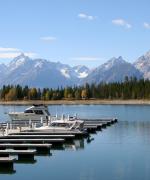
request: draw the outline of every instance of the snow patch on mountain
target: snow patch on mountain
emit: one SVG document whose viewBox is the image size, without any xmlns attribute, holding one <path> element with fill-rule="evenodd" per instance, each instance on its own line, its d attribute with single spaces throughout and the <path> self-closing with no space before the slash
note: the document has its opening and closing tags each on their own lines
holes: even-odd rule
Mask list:
<svg viewBox="0 0 150 180">
<path fill-rule="evenodd" d="M 66 77 L 66 78 L 70 78 L 70 76 L 67 69 L 62 69 L 60 70 L 62 74 L 62 75 Z"/>
<path fill-rule="evenodd" d="M 82 79 L 88 76 L 89 72 L 90 72 L 89 68 L 88 68 L 85 66 L 80 65 L 73 67 L 73 68 L 76 73 L 76 76 L 81 79 Z"/>
<path fill-rule="evenodd" d="M 88 76 L 88 73 L 84 72 L 80 73 L 78 75 L 79 78 L 84 78 Z"/>
</svg>

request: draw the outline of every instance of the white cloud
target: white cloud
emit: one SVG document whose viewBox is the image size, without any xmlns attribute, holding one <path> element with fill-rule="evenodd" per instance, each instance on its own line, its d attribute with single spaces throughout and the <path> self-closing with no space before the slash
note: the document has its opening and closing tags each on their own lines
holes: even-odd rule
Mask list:
<svg viewBox="0 0 150 180">
<path fill-rule="evenodd" d="M 144 24 L 143 24 L 146 29 L 150 29 L 150 23 L 144 22 Z"/>
<path fill-rule="evenodd" d="M 29 57 L 33 58 L 37 57 L 38 54 L 33 52 L 25 52 L 24 54 Z"/>
<path fill-rule="evenodd" d="M 20 49 L 14 48 L 10 48 L 0 47 L 0 52 L 16 52 L 20 51 Z"/>
<path fill-rule="evenodd" d="M 112 20 L 112 22 L 113 24 L 118 26 L 122 26 L 129 29 L 133 26 L 132 25 L 123 19 L 116 19 Z"/>
<path fill-rule="evenodd" d="M 24 52 L 20 49 L 16 48 L 2 47 L 0 47 L 0 59 L 10 59 L 14 58 L 18 56 L 23 52 L 25 55 L 30 57 L 33 58 L 37 56 L 37 54 L 32 52 Z"/>
<path fill-rule="evenodd" d="M 90 56 L 92 57 L 88 56 L 85 56 L 81 57 L 72 57 L 71 60 L 82 61 L 95 61 L 100 60 L 102 59 L 98 57 L 94 57 Z"/>
<path fill-rule="evenodd" d="M 39 38 L 42 39 L 40 40 L 51 42 L 56 40 L 58 38 L 51 36 L 47 36 Z"/>
<path fill-rule="evenodd" d="M 22 53 L 20 52 L 10 52 L 4 53 L 0 52 L 0 59 L 11 59 L 16 57 L 20 55 Z M 23 53 L 27 56 L 28 56 L 32 58 L 37 56 L 37 54 L 36 53 L 28 52 Z"/>
<path fill-rule="evenodd" d="M 96 16 L 88 15 L 84 13 L 80 13 L 79 15 L 78 13 L 78 17 L 82 19 L 91 20 L 91 21 L 96 19 L 97 17 Z"/>
</svg>

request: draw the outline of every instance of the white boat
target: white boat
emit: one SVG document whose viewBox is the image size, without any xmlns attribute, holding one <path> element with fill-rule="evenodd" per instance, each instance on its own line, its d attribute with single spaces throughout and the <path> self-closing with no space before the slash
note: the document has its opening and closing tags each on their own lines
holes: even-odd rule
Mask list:
<svg viewBox="0 0 150 180">
<path fill-rule="evenodd" d="M 48 112 L 48 107 L 45 105 L 40 105 L 42 104 L 38 105 L 34 104 L 34 105 L 24 110 L 26 111 L 22 112 L 9 112 L 8 114 L 10 117 L 12 121 L 17 121 L 15 120 L 19 121 L 17 120 L 22 121 L 27 121 L 32 120 L 30 121 L 42 120 L 40 119 L 44 120 L 48 120 L 48 118 L 50 115 L 49 110 Z"/>
<path fill-rule="evenodd" d="M 48 107 L 44 105 L 34 105 L 30 107 L 24 110 L 26 111 L 22 112 L 9 112 L 8 114 L 13 122 L 20 124 L 25 123 L 29 123 L 30 126 L 32 122 L 35 123 L 34 131 L 47 131 L 45 130 L 52 131 L 64 132 L 67 131 L 77 131 L 75 132 L 83 131 L 84 127 L 84 121 L 79 120 L 78 121 L 76 117 L 73 118 L 68 116 L 68 118 L 65 118 L 63 114 L 61 119 L 58 119 L 57 115 L 56 117 L 52 117 L 49 112 L 48 109 Z"/>
<path fill-rule="evenodd" d="M 80 131 L 84 130 L 84 121 L 78 120 L 71 120 L 71 121 L 66 119 L 64 120 L 56 120 L 52 121 L 49 125 L 45 126 L 38 127 L 34 128 L 34 131 L 57 131 L 61 132 L 70 131 Z"/>
</svg>

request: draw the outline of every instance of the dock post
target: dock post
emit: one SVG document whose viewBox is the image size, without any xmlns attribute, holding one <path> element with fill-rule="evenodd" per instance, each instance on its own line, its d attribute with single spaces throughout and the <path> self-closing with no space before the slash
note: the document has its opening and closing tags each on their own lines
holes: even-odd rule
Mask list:
<svg viewBox="0 0 150 180">
<path fill-rule="evenodd" d="M 21 132 L 21 125 L 19 125 L 19 132 Z"/>
<path fill-rule="evenodd" d="M 64 120 L 64 115 L 63 113 L 61 119 Z"/>
<path fill-rule="evenodd" d="M 56 121 L 58 118 L 58 116 L 56 112 Z"/>
<path fill-rule="evenodd" d="M 43 126 L 43 117 L 41 117 L 41 123 Z"/>
<path fill-rule="evenodd" d="M 2 134 L 4 137 L 5 130 L 3 126 L 2 129 Z"/>
<path fill-rule="evenodd" d="M 48 127 L 51 123 L 51 116 L 48 116 Z"/>
<path fill-rule="evenodd" d="M 46 116 L 46 127 L 48 124 L 49 118 L 50 117 Z"/>
<path fill-rule="evenodd" d="M 10 124 L 10 128 L 12 131 L 12 121 Z"/>
<path fill-rule="evenodd" d="M 8 127 L 6 126 L 5 133 L 6 137 L 8 134 Z"/>
<path fill-rule="evenodd" d="M 35 123 L 32 123 L 32 129 L 36 128 L 35 127 Z"/>
<path fill-rule="evenodd" d="M 77 112 L 75 115 L 75 119 L 77 119 Z"/>
<path fill-rule="evenodd" d="M 31 118 L 29 121 L 29 128 L 31 131 L 31 126 L 32 126 L 31 122 Z"/>
</svg>

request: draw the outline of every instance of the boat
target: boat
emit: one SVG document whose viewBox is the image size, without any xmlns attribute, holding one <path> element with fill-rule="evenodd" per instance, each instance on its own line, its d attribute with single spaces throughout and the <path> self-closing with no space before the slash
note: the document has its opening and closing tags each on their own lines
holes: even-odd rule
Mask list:
<svg viewBox="0 0 150 180">
<path fill-rule="evenodd" d="M 72 131 L 76 132 L 85 130 L 84 129 L 84 121 L 78 120 L 71 120 L 71 121 L 67 119 L 62 119 L 64 120 L 60 119 L 62 120 L 54 120 L 52 121 L 47 125 L 39 127 L 36 127 L 35 126 L 34 131 L 53 131 L 57 132 L 55 131 L 61 132 Z"/>
<path fill-rule="evenodd" d="M 26 111 L 22 112 L 9 112 L 8 114 L 11 120 L 14 121 L 33 121 L 48 120 L 48 119 L 50 115 L 49 110 L 48 112 L 48 107 L 46 105 L 40 104 L 36 105 L 38 104 L 33 104 L 32 106 L 24 110 Z"/>
<path fill-rule="evenodd" d="M 48 110 L 48 107 L 45 105 L 40 104 L 40 105 L 33 104 L 32 106 L 24 110 L 26 111 L 22 112 L 9 112 L 8 114 L 10 117 L 12 122 L 22 125 L 25 123 L 25 124 L 30 126 L 34 125 L 34 131 L 47 131 L 64 132 L 73 131 L 78 133 L 84 130 L 84 121 L 78 119 L 74 117 L 75 118 L 73 118 L 69 116 L 66 119 L 64 115 L 63 114 L 60 120 L 58 117 L 59 116 L 52 117 Z"/>
</svg>

